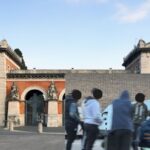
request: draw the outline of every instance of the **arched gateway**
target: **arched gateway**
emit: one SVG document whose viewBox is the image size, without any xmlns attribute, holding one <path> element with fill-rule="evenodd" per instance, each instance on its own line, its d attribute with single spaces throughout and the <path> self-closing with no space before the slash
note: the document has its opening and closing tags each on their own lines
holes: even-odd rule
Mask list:
<svg viewBox="0 0 150 150">
<path fill-rule="evenodd" d="M 29 125 L 36 125 L 40 118 L 43 122 L 45 126 L 52 127 L 62 126 L 63 124 L 63 101 L 65 94 L 65 84 L 64 73 L 60 73 L 62 72 L 58 70 L 46 70 L 48 71 L 40 70 L 17 70 L 15 71 L 11 71 L 11 72 L 7 74 L 7 99 L 8 103 L 6 104 L 7 110 L 7 120 L 9 120 L 9 117 L 14 116 L 17 121 L 16 125 L 20 126 Z M 12 88 L 17 89 L 16 92 L 18 96 L 16 99 L 11 97 L 10 93 L 12 93 L 16 91 Z"/>
<path fill-rule="evenodd" d="M 45 111 L 44 111 L 45 109 L 43 93 L 40 91 L 36 90 L 32 90 L 30 91 L 26 94 L 25 101 L 25 124 L 28 125 L 37 125 L 37 123 L 38 117 L 43 116 L 43 122 L 45 119 L 44 120 Z"/>
</svg>

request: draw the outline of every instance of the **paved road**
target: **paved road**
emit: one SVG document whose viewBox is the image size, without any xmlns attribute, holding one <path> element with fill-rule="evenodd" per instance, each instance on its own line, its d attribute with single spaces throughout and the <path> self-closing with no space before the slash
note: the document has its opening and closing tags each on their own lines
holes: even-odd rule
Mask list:
<svg viewBox="0 0 150 150">
<path fill-rule="evenodd" d="M 65 150 L 65 140 L 63 132 L 56 132 L 54 133 L 53 131 L 49 132 L 44 132 L 43 134 L 39 134 L 33 131 L 33 133 L 31 130 L 27 131 L 20 131 L 10 132 L 6 130 L 1 130 L 0 128 L 0 150 Z M 73 149 L 71 150 L 81 150 L 81 140 L 76 140 L 73 145 Z M 93 150 L 104 150 L 101 146 L 101 144 L 102 140 L 97 140 L 94 145 L 94 146 Z"/>
<path fill-rule="evenodd" d="M 0 131 L 0 150 L 64 150 L 65 144 L 64 135 L 60 134 L 52 134 L 48 133 L 40 134 L 29 132 L 16 132 Z"/>
<path fill-rule="evenodd" d="M 95 144 L 94 145 L 93 150 L 103 150 L 105 149 L 101 147 L 102 140 L 96 140 Z M 81 150 L 81 140 L 76 140 L 74 143 L 72 148 L 74 148 L 71 150 Z M 132 150 L 132 148 L 130 149 Z M 140 150 L 140 148 L 138 149 Z M 150 150 L 150 149 L 149 148 L 149 150 Z"/>
<path fill-rule="evenodd" d="M 73 145 L 73 149 L 71 150 L 81 150 L 81 140 L 76 140 Z M 101 146 L 101 144 L 102 140 L 97 140 L 94 145 L 93 150 L 104 150 Z"/>
</svg>

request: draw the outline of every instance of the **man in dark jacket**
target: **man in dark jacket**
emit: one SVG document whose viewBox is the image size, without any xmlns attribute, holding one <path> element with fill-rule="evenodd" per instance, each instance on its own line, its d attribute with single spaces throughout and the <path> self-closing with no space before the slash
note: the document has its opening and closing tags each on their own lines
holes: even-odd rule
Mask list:
<svg viewBox="0 0 150 150">
<path fill-rule="evenodd" d="M 72 146 L 72 144 L 74 141 L 76 137 L 78 124 L 80 123 L 79 115 L 77 106 L 77 102 L 81 97 L 81 92 L 79 90 L 75 89 L 71 91 L 71 93 L 66 96 L 65 103 L 65 128 L 67 135 L 67 137 L 66 150 L 71 150 Z"/>
<path fill-rule="evenodd" d="M 138 150 L 137 142 L 138 130 L 138 129 L 141 125 L 146 119 L 148 115 L 148 109 L 146 105 L 145 103 L 144 105 L 145 95 L 142 93 L 137 93 L 135 97 L 136 102 L 133 106 L 133 121 L 134 127 L 133 142 L 133 150 Z"/>
<path fill-rule="evenodd" d="M 108 136 L 108 145 L 107 150 L 130 150 L 131 143 L 132 139 L 133 126 L 132 119 L 132 109 L 131 102 L 130 100 L 128 91 L 123 91 L 121 94 L 120 98 L 115 100 L 112 102 L 113 108 L 112 128 Z"/>
</svg>

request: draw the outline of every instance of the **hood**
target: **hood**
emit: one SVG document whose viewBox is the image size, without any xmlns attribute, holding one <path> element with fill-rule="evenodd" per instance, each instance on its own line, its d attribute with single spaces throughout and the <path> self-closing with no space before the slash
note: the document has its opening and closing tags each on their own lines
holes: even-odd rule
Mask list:
<svg viewBox="0 0 150 150">
<path fill-rule="evenodd" d="M 94 97 L 87 97 L 84 102 L 85 107 L 91 105 L 93 103 L 93 99 L 94 101 L 96 100 L 92 98 Z"/>
<path fill-rule="evenodd" d="M 121 99 L 129 99 L 130 97 L 129 92 L 126 90 L 125 90 L 121 93 L 120 98 Z"/>
</svg>

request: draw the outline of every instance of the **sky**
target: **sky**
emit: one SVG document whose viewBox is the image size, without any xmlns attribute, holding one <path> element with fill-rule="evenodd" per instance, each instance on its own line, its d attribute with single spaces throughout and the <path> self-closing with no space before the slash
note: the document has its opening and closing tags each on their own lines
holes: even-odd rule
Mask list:
<svg viewBox="0 0 150 150">
<path fill-rule="evenodd" d="M 146 42 L 150 42 L 150 0 L 0 0 L 0 40 L 6 39 L 12 49 L 18 48 L 22 51 L 26 64 L 29 69 L 72 69 L 70 68 L 79 69 L 125 69 L 122 65 L 123 59 L 133 48 L 138 43 L 139 39 L 143 39 Z"/>
</svg>

